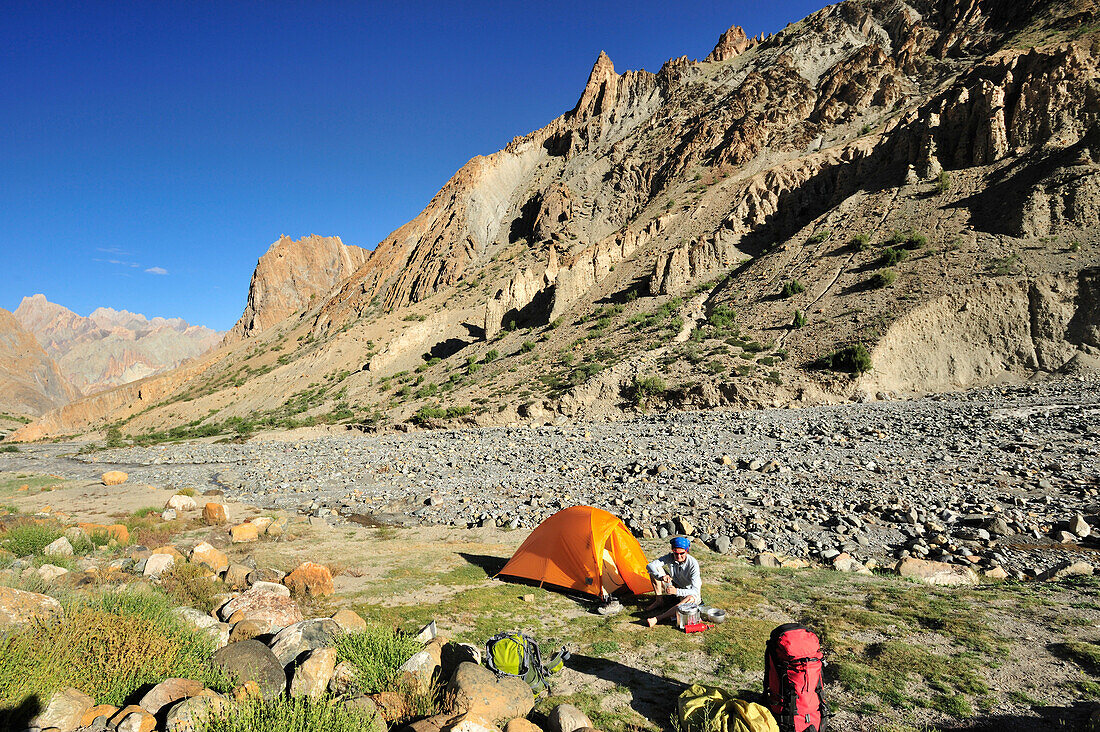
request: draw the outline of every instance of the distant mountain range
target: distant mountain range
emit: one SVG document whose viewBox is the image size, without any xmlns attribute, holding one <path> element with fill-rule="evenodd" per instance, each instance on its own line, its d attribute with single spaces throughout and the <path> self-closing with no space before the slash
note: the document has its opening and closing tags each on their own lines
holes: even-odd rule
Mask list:
<svg viewBox="0 0 1100 732">
<path fill-rule="evenodd" d="M 41 293 L 23 299 L 14 313 L 0 319 L 0 336 L 6 347 L 0 354 L 0 368 L 15 373 L 28 389 L 39 391 L 37 398 L 22 397 L 0 406 L 0 410 L 37 414 L 86 394 L 91 394 L 173 368 L 217 345 L 225 334 L 202 326 L 193 326 L 179 318 L 146 317 L 142 314 L 102 307 L 85 317 L 48 300 Z M 29 372 L 24 361 L 30 357 L 36 366 Z M 25 365 L 13 367 L 17 360 Z M 27 334 L 37 342 L 27 341 Z"/>
</svg>

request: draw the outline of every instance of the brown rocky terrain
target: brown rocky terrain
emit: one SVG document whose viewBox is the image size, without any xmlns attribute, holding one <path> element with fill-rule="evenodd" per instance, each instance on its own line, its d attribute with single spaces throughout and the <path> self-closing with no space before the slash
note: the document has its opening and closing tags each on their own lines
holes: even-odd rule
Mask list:
<svg viewBox="0 0 1100 732">
<path fill-rule="evenodd" d="M 98 394 L 19 433 L 28 439 L 122 423 L 133 434 L 188 423 L 282 428 L 322 422 L 433 424 L 460 418 L 484 424 L 569 417 L 612 417 L 638 407 L 803 404 L 927 392 L 1097 368 L 1097 298 L 1100 257 L 1100 104 L 1098 4 L 1079 0 L 1021 2 L 850 0 L 821 10 L 771 36 L 749 39 L 734 26 L 705 60 L 671 59 L 657 73 L 617 70 L 601 52 L 575 108 L 496 153 L 467 162 L 417 217 L 382 241 L 354 272 L 335 239 L 315 261 L 288 259 L 281 274 L 256 273 L 246 313 L 225 346 L 187 374 L 153 377 L 142 390 L 164 394 L 153 404 Z M 293 271 L 314 272 L 324 257 L 333 278 L 299 289 Z M 851 356 L 820 368 L 836 350 Z"/>
<path fill-rule="evenodd" d="M 223 334 L 202 326 L 192 326 L 179 318 L 147 318 L 143 315 L 101 307 L 85 318 L 60 305 L 48 301 L 43 294 L 23 298 L 14 315 L 24 329 L 34 334 L 48 354 L 55 359 L 66 377 L 84 393 L 89 394 L 132 382 L 178 366 L 187 360 L 203 353 L 217 344 Z"/>
<path fill-rule="evenodd" d="M 13 416 L 39 415 L 80 397 L 80 393 L 64 376 L 57 365 L 46 353 L 31 334 L 22 329 L 14 316 L 8 310 L 0 309 L 0 413 Z"/>
</svg>

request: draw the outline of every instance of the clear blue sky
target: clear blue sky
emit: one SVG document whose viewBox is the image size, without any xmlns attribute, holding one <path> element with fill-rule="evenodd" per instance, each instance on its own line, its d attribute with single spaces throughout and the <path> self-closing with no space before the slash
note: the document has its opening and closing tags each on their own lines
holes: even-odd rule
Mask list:
<svg viewBox="0 0 1100 732">
<path fill-rule="evenodd" d="M 0 2 L 0 212 L 4 276 L 0 278 L 0 307 L 14 310 L 23 296 L 39 292 L 83 315 L 103 305 L 226 329 L 241 315 L 254 262 L 279 235 L 333 235 L 368 249 L 417 214 L 455 170 L 475 155 L 491 153 L 573 107 L 599 50 L 606 50 L 619 71 L 642 68 L 655 72 L 670 57 L 703 58 L 728 26 L 740 23 L 749 34 L 773 32 L 823 6 L 824 2 L 488 2 L 474 3 L 157 1 Z"/>
</svg>

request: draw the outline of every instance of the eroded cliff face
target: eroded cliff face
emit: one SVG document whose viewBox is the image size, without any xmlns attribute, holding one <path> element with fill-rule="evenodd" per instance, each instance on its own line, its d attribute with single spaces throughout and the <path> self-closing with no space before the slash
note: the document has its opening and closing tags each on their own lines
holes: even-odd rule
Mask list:
<svg viewBox="0 0 1100 732">
<path fill-rule="evenodd" d="M 335 287 L 359 268 L 367 260 L 367 251 L 359 247 L 344 245 L 338 237 L 325 237 L 310 235 L 297 240 L 284 236 L 270 246 L 268 250 L 258 261 L 250 283 L 247 304 L 242 316 L 226 336 L 225 343 L 231 343 L 256 334 L 280 322 L 293 313 L 308 307 L 317 299 L 330 294 Z"/>
<path fill-rule="evenodd" d="M 80 397 L 80 392 L 66 379 L 57 365 L 47 354 L 32 334 L 24 330 L 11 312 L 0 308 L 0 412 L 19 416 L 30 415 L 37 416 Z"/>
</svg>

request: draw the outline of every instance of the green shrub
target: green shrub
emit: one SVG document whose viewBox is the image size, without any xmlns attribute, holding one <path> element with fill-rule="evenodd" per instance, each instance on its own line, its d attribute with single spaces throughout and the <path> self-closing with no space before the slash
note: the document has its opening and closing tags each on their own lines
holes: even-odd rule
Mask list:
<svg viewBox="0 0 1100 732">
<path fill-rule="evenodd" d="M 848 244 L 851 249 L 858 252 L 866 251 L 871 248 L 871 241 L 869 236 L 865 234 L 857 234 L 850 239 Z"/>
<path fill-rule="evenodd" d="M 875 273 L 867 282 L 868 289 L 880 289 L 891 285 L 896 279 L 897 275 L 895 271 L 888 269 Z"/>
<path fill-rule="evenodd" d="M 707 363 L 706 367 L 709 372 L 716 375 L 726 372 L 726 366 L 719 360 L 712 360 Z"/>
<path fill-rule="evenodd" d="M 212 647 L 211 640 L 187 627 L 171 613 L 172 605 L 162 594 L 146 591 L 118 591 L 89 596 L 66 602 L 64 618 L 54 623 L 29 626 L 0 638 L 0 708 L 12 709 L 29 696 L 46 699 L 56 690 L 72 685 L 99 702 L 121 706 L 139 690 L 170 677 L 192 678 L 218 691 L 229 691 L 228 681 L 207 663 Z"/>
<path fill-rule="evenodd" d="M 17 557 L 41 554 L 48 545 L 63 535 L 62 530 L 58 526 L 27 523 L 14 526 L 0 536 L 0 547 L 9 551 Z"/>
<path fill-rule="evenodd" d="M 454 406 L 445 408 L 429 406 L 424 406 L 410 420 L 416 424 L 423 424 L 433 419 L 451 419 L 469 414 L 473 410 L 472 406 Z"/>
<path fill-rule="evenodd" d="M 805 312 L 801 310 L 795 310 L 792 323 L 792 328 L 799 329 L 804 327 L 807 321 Z"/>
<path fill-rule="evenodd" d="M 163 588 L 175 604 L 198 609 L 209 614 L 215 607 L 215 596 L 224 589 L 210 577 L 206 576 L 207 571 L 205 566 L 188 562 L 178 562 L 160 576 Z"/>
<path fill-rule="evenodd" d="M 482 363 L 487 364 L 492 362 L 499 358 L 500 355 L 498 350 L 494 349 L 490 349 L 482 358 Z"/>
<path fill-rule="evenodd" d="M 735 310 L 724 304 L 720 304 L 711 311 L 707 318 L 707 323 L 713 327 L 720 330 L 726 330 L 732 328 L 735 322 L 736 316 Z"/>
<path fill-rule="evenodd" d="M 814 364 L 817 368 L 856 374 L 864 373 L 871 370 L 872 366 L 870 355 L 862 344 L 855 344 L 832 352 L 818 359 Z"/>
<path fill-rule="evenodd" d="M 783 285 L 780 293 L 782 298 L 788 298 L 801 293 L 805 292 L 805 287 L 799 280 L 791 280 Z"/>
<path fill-rule="evenodd" d="M 19 448 L 15 445 L 0 445 L 0 453 L 18 453 L 20 452 Z"/>
<path fill-rule="evenodd" d="M 946 171 L 941 170 L 937 177 L 934 186 L 935 193 L 942 194 L 948 192 L 951 188 L 952 182 L 950 174 Z"/>
<path fill-rule="evenodd" d="M 703 328 L 693 328 L 690 334 L 690 340 L 696 343 L 700 342 L 704 339 L 706 334 Z"/>
<path fill-rule="evenodd" d="M 832 233 L 830 230 L 822 230 L 815 233 L 808 238 L 806 244 L 811 245 L 819 244 L 829 239 Z"/>
<path fill-rule="evenodd" d="M 348 633 L 337 638 L 336 645 L 338 656 L 356 668 L 355 684 L 359 692 L 366 694 L 374 694 L 388 689 L 396 677 L 399 667 L 421 649 L 421 645 L 413 636 L 399 635 L 392 629 L 378 625 L 370 625 L 363 631 Z"/>
<path fill-rule="evenodd" d="M 527 353 L 533 351 L 537 345 L 531 341 L 525 341 L 521 346 L 521 353 Z"/>
<path fill-rule="evenodd" d="M 1076 252 L 1080 251 L 1081 245 L 1079 241 L 1075 241 L 1069 244 L 1069 252 Z M 14 447 L 13 445 L 9 447 Z"/>
<path fill-rule="evenodd" d="M 664 394 L 666 390 L 666 385 L 662 378 L 656 375 L 640 376 L 636 375 L 627 389 L 627 395 L 637 406 L 641 406 L 651 398 Z"/>
<path fill-rule="evenodd" d="M 909 253 L 904 249 L 900 249 L 892 247 L 888 247 L 883 253 L 880 259 L 880 265 L 887 267 L 893 266 L 906 259 Z"/>
<path fill-rule="evenodd" d="M 413 313 L 415 314 L 410 314 L 403 317 L 401 320 L 411 322 L 418 321 L 422 321 L 426 320 L 426 315 Z"/>
</svg>

